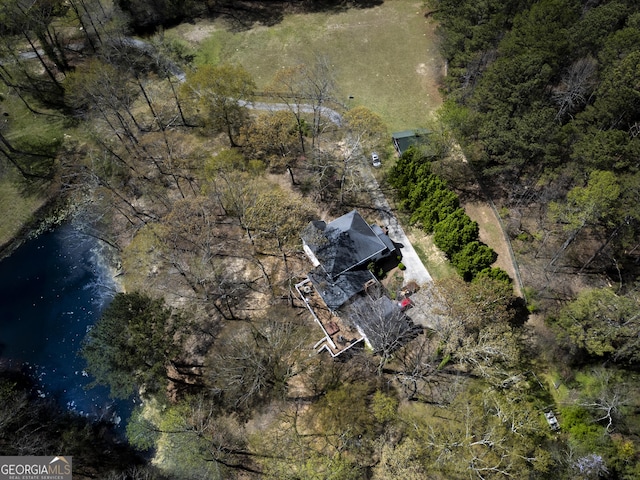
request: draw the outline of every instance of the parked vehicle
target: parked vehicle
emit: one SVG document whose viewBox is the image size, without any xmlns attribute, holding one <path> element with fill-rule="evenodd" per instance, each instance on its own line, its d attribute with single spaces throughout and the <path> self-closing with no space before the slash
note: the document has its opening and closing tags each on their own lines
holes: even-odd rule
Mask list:
<svg viewBox="0 0 640 480">
<path fill-rule="evenodd" d="M 376 152 L 373 152 L 371 155 L 372 165 L 377 168 L 381 166 L 381 162 L 379 156 Z"/>
</svg>

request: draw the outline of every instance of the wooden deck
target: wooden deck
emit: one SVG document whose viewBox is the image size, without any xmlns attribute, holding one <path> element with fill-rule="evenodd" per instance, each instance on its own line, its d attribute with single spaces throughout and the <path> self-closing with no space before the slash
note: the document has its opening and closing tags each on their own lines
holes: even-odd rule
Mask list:
<svg viewBox="0 0 640 480">
<path fill-rule="evenodd" d="M 330 311 L 310 281 L 308 279 L 296 285 L 296 289 L 299 295 L 309 310 L 315 322 L 319 326 L 323 336 L 313 347 L 319 352 L 326 350 L 334 357 L 338 356 L 364 340 L 363 336 L 357 330 L 344 322 L 341 318 Z"/>
</svg>

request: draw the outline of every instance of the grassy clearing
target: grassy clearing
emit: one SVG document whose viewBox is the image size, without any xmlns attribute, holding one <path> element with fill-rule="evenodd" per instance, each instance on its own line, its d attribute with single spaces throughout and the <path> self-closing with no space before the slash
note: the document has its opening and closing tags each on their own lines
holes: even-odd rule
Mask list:
<svg viewBox="0 0 640 480">
<path fill-rule="evenodd" d="M 429 272 L 433 279 L 442 279 L 457 275 L 458 273 L 445 256 L 435 245 L 431 235 L 427 235 L 419 229 L 410 226 L 406 231 L 416 252 Z"/>
<path fill-rule="evenodd" d="M 233 33 L 227 30 L 223 22 L 180 25 L 166 34 L 188 42 L 198 51 L 197 59 L 199 63 L 217 63 L 223 61 L 241 64 L 253 74 L 260 89 L 268 84 L 279 68 L 313 60 L 314 55 L 326 56 L 333 66 L 341 98 L 349 106 L 364 105 L 381 115 L 392 130 L 397 130 L 424 126 L 431 112 L 440 105 L 441 101 L 437 86 L 443 64 L 435 43 L 434 25 L 424 18 L 421 2 L 406 0 L 393 0 L 369 9 L 352 9 L 337 13 L 296 14 L 285 17 L 280 24 L 270 27 L 256 27 L 248 31 Z"/>
<path fill-rule="evenodd" d="M 569 387 L 563 382 L 559 373 L 552 370 L 551 371 L 539 374 L 538 375 L 545 383 L 548 391 L 552 396 L 556 404 L 559 405 L 566 401 L 569 397 L 570 391 Z"/>
<path fill-rule="evenodd" d="M 428 419 L 428 424 L 434 427 L 440 426 L 445 428 L 452 421 L 445 416 L 447 412 L 440 407 L 418 402 L 404 402 L 399 405 L 398 411 L 401 417 L 411 419 L 413 416 L 421 419 Z"/>
<path fill-rule="evenodd" d="M 26 108 L 22 101 L 4 86 L 0 86 L 0 98 L 3 115 L 3 135 L 16 150 L 54 155 L 63 138 L 64 126 L 62 118 L 42 115 L 35 115 Z M 25 180 L 11 163 L 3 158 L 0 162 L 0 219 L 0 245 L 4 245 L 17 235 L 22 227 L 33 218 L 33 214 L 45 204 L 49 196 L 50 181 L 38 179 Z M 49 175 L 53 166 L 53 159 L 34 156 L 26 159 L 20 156 L 18 160 L 26 171 L 32 174 Z"/>
<path fill-rule="evenodd" d="M 13 179 L 5 177 L 0 180 L 0 215 L 3 220 L 0 224 L 0 246 L 8 242 L 19 232 L 23 225 L 31 219 L 34 212 L 44 204 L 44 198 L 36 194 L 26 195 L 20 192 Z"/>
</svg>

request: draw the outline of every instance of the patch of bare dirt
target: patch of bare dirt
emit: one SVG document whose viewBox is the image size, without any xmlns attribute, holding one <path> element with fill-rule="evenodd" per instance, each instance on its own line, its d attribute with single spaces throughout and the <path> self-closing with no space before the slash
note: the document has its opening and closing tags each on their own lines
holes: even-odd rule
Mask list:
<svg viewBox="0 0 640 480">
<path fill-rule="evenodd" d="M 215 25 L 208 21 L 198 21 L 195 25 L 191 26 L 183 34 L 184 39 L 188 41 L 196 44 L 200 43 L 209 37 L 216 29 Z"/>
</svg>

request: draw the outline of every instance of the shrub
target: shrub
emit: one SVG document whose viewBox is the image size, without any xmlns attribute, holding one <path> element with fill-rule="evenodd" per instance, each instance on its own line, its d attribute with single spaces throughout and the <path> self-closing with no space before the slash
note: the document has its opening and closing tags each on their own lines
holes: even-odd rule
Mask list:
<svg viewBox="0 0 640 480">
<path fill-rule="evenodd" d="M 572 443 L 582 451 L 587 452 L 600 450 L 604 443 L 605 445 L 610 438 L 605 434 L 605 428 L 595 423 L 592 417 L 585 407 L 577 405 L 569 405 L 561 409 L 561 421 L 563 430 L 570 434 L 570 442 Z"/>
<path fill-rule="evenodd" d="M 482 270 L 474 277 L 474 281 L 480 281 L 487 278 L 505 283 L 505 284 L 510 285 L 514 282 L 513 281 L 506 271 L 498 267 L 494 267 L 490 268 L 486 268 Z"/>
<path fill-rule="evenodd" d="M 465 245 L 474 241 L 478 240 L 479 230 L 478 224 L 470 219 L 462 208 L 459 208 L 444 219 L 436 224 L 434 228 L 434 243 L 451 259 L 455 253 L 461 250 Z"/>
<path fill-rule="evenodd" d="M 400 199 L 404 200 L 408 198 L 417 180 L 424 178 L 430 174 L 431 166 L 420 150 L 410 146 L 402 155 L 391 170 L 388 180 L 391 186 L 395 188 Z"/>
<path fill-rule="evenodd" d="M 381 279 L 385 277 L 385 271 L 374 262 L 370 262 L 367 266 L 367 269 L 375 276 L 379 279 Z"/>
<path fill-rule="evenodd" d="M 396 418 L 398 406 L 398 400 L 391 396 L 384 393 L 379 390 L 377 390 L 373 396 L 371 403 L 371 409 L 376 420 L 381 423 L 388 422 Z"/>
<path fill-rule="evenodd" d="M 489 269 L 491 264 L 496 260 L 497 256 L 496 252 L 486 245 L 478 241 L 473 241 L 463 246 L 461 250 L 452 256 L 452 262 L 460 274 L 466 281 L 470 281 L 480 272 L 486 269 Z"/>
<path fill-rule="evenodd" d="M 437 223 L 443 220 L 449 215 L 456 211 L 459 207 L 459 200 L 457 195 L 452 191 L 444 187 L 434 191 L 430 197 L 424 200 L 414 212 L 411 218 L 411 223 L 420 223 L 422 227 L 427 233 L 431 233 Z"/>
</svg>

